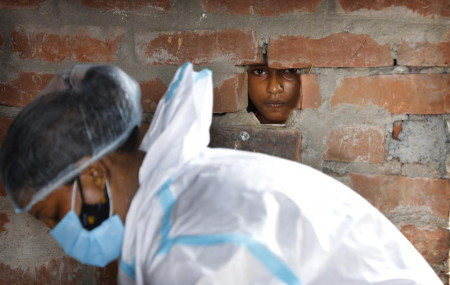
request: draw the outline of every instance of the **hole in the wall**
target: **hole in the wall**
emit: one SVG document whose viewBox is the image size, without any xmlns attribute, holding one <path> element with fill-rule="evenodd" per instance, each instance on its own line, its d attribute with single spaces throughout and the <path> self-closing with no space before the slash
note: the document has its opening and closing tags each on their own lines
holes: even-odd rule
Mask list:
<svg viewBox="0 0 450 285">
<path fill-rule="evenodd" d="M 247 112 L 252 113 L 261 124 L 276 125 L 284 126 L 288 121 L 293 111 L 300 108 L 301 100 L 301 69 L 295 68 L 276 68 L 268 66 L 266 62 L 265 64 L 247 65 L 248 95 L 248 101 Z"/>
<path fill-rule="evenodd" d="M 397 59 L 394 58 L 393 63 L 394 66 L 397 66 Z"/>
</svg>

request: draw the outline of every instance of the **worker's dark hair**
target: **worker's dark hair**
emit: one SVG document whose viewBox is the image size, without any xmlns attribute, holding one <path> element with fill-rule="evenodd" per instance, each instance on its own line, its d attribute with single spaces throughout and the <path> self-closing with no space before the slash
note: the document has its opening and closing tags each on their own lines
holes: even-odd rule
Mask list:
<svg viewBox="0 0 450 285">
<path fill-rule="evenodd" d="M 42 95 L 24 108 L 15 119 L 8 130 L 0 151 L 0 165 L 1 179 L 11 199 L 18 205 L 30 202 L 31 197 L 38 191 L 63 173 L 75 169 L 78 163 L 82 158 L 91 157 L 98 154 L 119 137 L 123 137 L 114 149 L 109 149 L 109 152 L 116 150 L 127 152 L 137 149 L 138 131 L 138 125 L 130 126 L 134 111 L 128 95 L 121 86 L 120 77 L 116 76 L 118 68 L 113 66 L 99 66 L 88 69 L 79 87 L 53 93 Z M 67 182 L 74 177 L 66 177 Z"/>
</svg>

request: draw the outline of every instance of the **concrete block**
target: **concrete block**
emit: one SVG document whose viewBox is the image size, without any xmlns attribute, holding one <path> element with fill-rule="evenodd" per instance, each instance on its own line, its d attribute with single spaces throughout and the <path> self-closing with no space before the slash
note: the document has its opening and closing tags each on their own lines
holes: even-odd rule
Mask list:
<svg viewBox="0 0 450 285">
<path fill-rule="evenodd" d="M 246 126 L 217 127 L 213 126 L 210 131 L 211 137 L 210 147 L 218 147 L 242 150 L 267 154 L 300 162 L 301 160 L 301 133 L 298 129 L 292 128 L 276 128 L 265 126 L 260 126 L 256 127 Z"/>
</svg>

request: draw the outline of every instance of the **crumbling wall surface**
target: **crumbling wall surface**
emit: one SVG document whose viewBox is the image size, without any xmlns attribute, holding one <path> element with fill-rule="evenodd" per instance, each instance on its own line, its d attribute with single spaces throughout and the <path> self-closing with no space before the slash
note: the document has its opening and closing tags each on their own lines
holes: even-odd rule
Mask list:
<svg viewBox="0 0 450 285">
<path fill-rule="evenodd" d="M 292 0 L 194 0 L 190 1 L 174 0 L 70 0 L 26 0 L 22 1 L 0 0 L 0 141 L 4 135 L 14 116 L 35 97 L 56 72 L 79 63 L 108 63 L 118 65 L 140 82 L 145 115 L 142 133 L 147 128 L 159 98 L 163 95 L 177 67 L 189 60 L 200 68 L 209 67 L 214 73 L 214 117 L 212 131 L 212 145 L 263 152 L 302 162 L 328 174 L 348 185 L 367 199 L 393 222 L 414 245 L 446 283 L 447 261 L 449 246 L 448 218 L 449 214 L 450 128 L 449 64 L 450 60 L 450 7 L 447 0 L 412 1 Z M 104 269 L 97 269 L 81 265 L 65 255 L 38 221 L 26 214 L 15 214 L 4 190 L 0 188 L 0 284 L 110 284 L 115 282 L 116 263 Z M 245 65 L 263 63 L 264 53 L 269 65 L 276 68 L 302 68 L 302 109 L 294 112 L 284 126 L 262 126 L 252 114 L 247 113 L 247 81 Z"/>
</svg>

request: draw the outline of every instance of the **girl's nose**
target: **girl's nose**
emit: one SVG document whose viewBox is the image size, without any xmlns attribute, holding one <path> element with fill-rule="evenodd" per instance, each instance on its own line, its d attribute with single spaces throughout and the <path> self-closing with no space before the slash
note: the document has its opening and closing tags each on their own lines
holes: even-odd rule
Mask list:
<svg viewBox="0 0 450 285">
<path fill-rule="evenodd" d="M 282 92 L 283 90 L 283 85 L 280 76 L 276 73 L 278 72 L 274 72 L 271 77 L 270 77 L 268 86 L 267 87 L 267 92 L 270 94 L 277 94 Z"/>
</svg>

